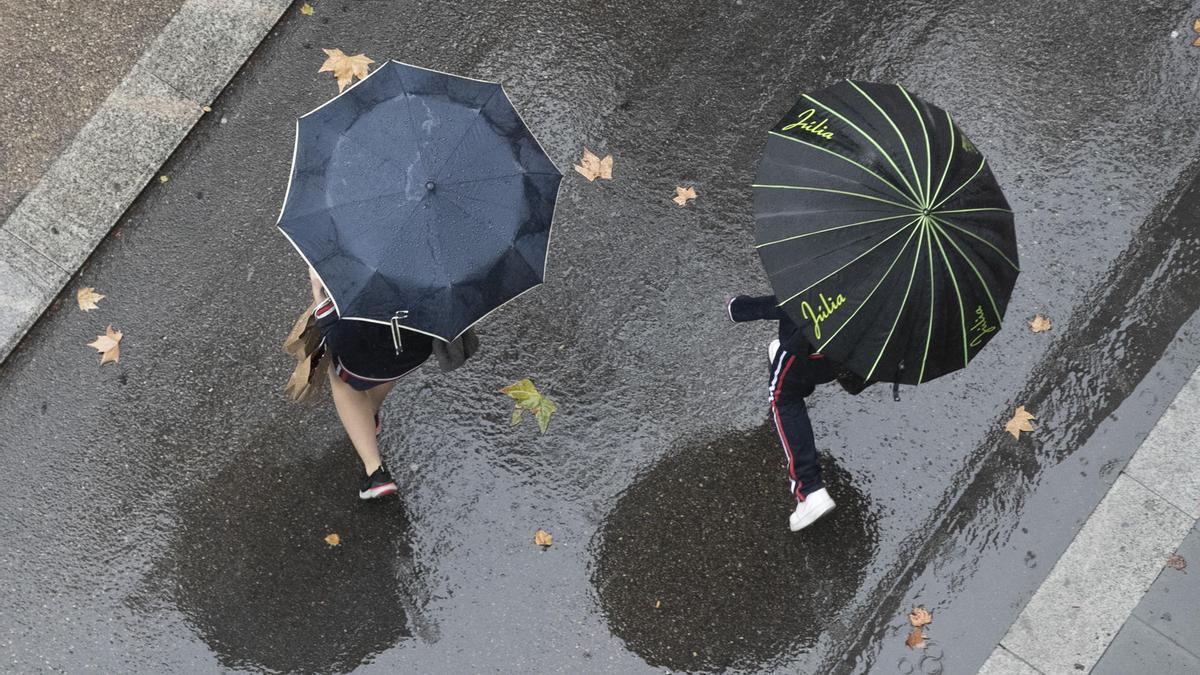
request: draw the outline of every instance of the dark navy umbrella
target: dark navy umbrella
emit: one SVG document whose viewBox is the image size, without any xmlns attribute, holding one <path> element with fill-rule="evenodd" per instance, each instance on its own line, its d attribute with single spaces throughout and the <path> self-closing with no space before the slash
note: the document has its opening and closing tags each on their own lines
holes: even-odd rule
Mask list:
<svg viewBox="0 0 1200 675">
<path fill-rule="evenodd" d="M 402 327 L 450 341 L 499 306 L 543 282 L 554 209 L 561 176 L 499 85 L 390 61 L 338 96 L 298 119 L 292 171 L 278 226 L 322 280 L 341 317 Z"/>
<path fill-rule="evenodd" d="M 843 82 L 803 96 L 770 132 L 754 188 L 758 251 L 781 307 L 798 323 L 812 346 L 868 380 L 918 384 L 965 367 L 998 331 L 1019 271 L 1013 213 L 986 160 L 945 111 L 910 94 L 899 85 Z"/>
</svg>

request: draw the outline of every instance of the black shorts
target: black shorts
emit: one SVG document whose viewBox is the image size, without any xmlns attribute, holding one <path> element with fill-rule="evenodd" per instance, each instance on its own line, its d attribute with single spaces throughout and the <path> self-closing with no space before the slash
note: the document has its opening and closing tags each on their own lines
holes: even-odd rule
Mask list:
<svg viewBox="0 0 1200 675">
<path fill-rule="evenodd" d="M 356 390 L 365 391 L 384 383 L 396 381 L 419 367 L 432 353 L 432 338 L 426 335 L 402 329 L 403 351 L 396 353 L 390 325 L 354 320 L 343 320 L 338 317 L 333 302 L 327 299 L 313 311 L 325 347 L 329 352 L 336 376 Z"/>
</svg>

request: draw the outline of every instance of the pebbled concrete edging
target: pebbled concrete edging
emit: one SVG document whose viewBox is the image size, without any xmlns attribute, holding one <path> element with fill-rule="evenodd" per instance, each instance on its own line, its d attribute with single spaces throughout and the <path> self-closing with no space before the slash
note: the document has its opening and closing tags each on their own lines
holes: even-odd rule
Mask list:
<svg viewBox="0 0 1200 675">
<path fill-rule="evenodd" d="M 29 193 L 0 227 L 0 362 L 3 362 L 204 113 L 202 108 L 217 96 L 291 4 L 292 0 L 187 0 Z"/>
<path fill-rule="evenodd" d="M 1200 517 L 1200 418 L 1200 370 L 1196 370 L 1137 451 L 981 669 L 984 675 L 1090 672 L 1165 566 L 1168 555 L 1176 550 Z"/>
</svg>

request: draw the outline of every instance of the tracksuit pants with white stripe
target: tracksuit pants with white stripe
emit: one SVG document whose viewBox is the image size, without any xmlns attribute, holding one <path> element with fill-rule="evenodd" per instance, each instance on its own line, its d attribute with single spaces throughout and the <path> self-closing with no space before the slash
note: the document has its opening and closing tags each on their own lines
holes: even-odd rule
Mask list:
<svg viewBox="0 0 1200 675">
<path fill-rule="evenodd" d="M 809 494 L 823 487 L 814 435 L 805 400 L 815 390 L 815 385 L 823 376 L 828 367 L 820 355 L 797 354 L 780 347 L 771 366 L 771 379 L 769 388 L 771 416 L 779 435 L 786 459 L 791 493 L 801 502 Z"/>
<path fill-rule="evenodd" d="M 772 420 L 777 428 L 786 459 L 791 493 L 801 502 L 809 494 L 823 487 L 813 431 L 804 399 L 815 391 L 815 385 L 835 380 L 833 364 L 821 354 L 814 354 L 799 328 L 779 306 L 775 296 L 750 296 L 740 295 L 731 299 L 727 306 L 729 318 L 735 322 L 766 320 L 778 321 L 780 346 L 771 362 L 769 394 Z"/>
</svg>

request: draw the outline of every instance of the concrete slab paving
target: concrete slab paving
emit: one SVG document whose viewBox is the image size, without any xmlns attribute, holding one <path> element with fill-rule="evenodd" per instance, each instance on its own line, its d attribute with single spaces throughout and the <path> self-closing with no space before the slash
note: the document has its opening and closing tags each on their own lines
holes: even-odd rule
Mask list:
<svg viewBox="0 0 1200 675">
<path fill-rule="evenodd" d="M 69 276 L 66 270 L 57 266 L 48 259 L 32 250 L 27 244 L 8 232 L 0 231 L 0 351 L 5 353 L 10 350 L 39 315 L 42 307 L 49 303 Z"/>
<path fill-rule="evenodd" d="M 48 168 L 168 22 L 184 0 L 110 0 L 100 3 L 83 0 L 8 0 L 0 4 L 0 57 L 9 75 L 0 91 L 0 170 L 0 221 L 7 217 Z"/>
<path fill-rule="evenodd" d="M 1195 572 L 1200 565 L 1200 527 L 1195 526 L 1175 552 L 1194 567 L 1181 570 L 1166 566 L 1133 612 L 1134 616 L 1172 641 L 1195 654 L 1200 656 L 1200 577 Z M 1109 652 L 1117 646 L 1115 641 Z"/>
<path fill-rule="evenodd" d="M 1133 673 L 1145 673 L 1159 675 L 1188 675 L 1200 672 L 1200 659 L 1135 617 L 1132 617 L 1122 628 L 1103 657 L 1090 672 L 1096 675 L 1129 675 Z"/>
<path fill-rule="evenodd" d="M 1195 470 L 1200 464 L 1200 397 L 1200 378 L 1193 377 L 1185 386 L 1130 462 L 1125 472 L 1195 518 L 1200 518 L 1200 471 Z"/>
<path fill-rule="evenodd" d="M 201 103 L 183 97 L 145 70 L 135 67 L 107 98 L 69 146 L 47 172 L 46 177 L 26 197 L 3 227 L 64 267 L 73 270 L 80 265 L 170 154 L 202 113 Z"/>
<path fill-rule="evenodd" d="M 1121 475 L 1002 640 L 1000 644 L 1040 671 L 1055 673 L 1089 669 L 1097 662 L 1136 604 L 1153 582 L 1166 559 L 1193 524 L 1193 519 L 1130 477 Z"/>
</svg>

